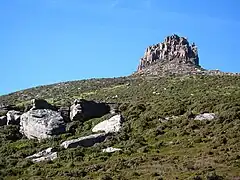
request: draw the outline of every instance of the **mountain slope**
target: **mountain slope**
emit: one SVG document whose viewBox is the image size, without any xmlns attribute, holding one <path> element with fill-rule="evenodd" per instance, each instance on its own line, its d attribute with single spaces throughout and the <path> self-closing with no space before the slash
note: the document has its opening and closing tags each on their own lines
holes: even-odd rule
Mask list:
<svg viewBox="0 0 240 180">
<path fill-rule="evenodd" d="M 126 77 L 97 79 L 66 82 L 32 88 L 5 95 L 0 97 L 0 179 L 86 179 L 100 179 L 104 180 L 117 179 L 168 179 L 190 179 L 197 180 L 204 179 L 211 180 L 232 179 L 236 180 L 240 178 L 240 78 L 239 74 L 210 71 L 201 68 L 196 45 L 188 42 L 186 38 L 173 35 L 167 37 L 164 42 L 148 47 L 141 60 L 136 73 Z M 81 147 L 66 149 L 60 145 L 67 140 L 77 139 L 90 135 L 96 136 L 93 131 L 97 124 L 102 126 L 114 114 L 124 118 L 119 120 L 119 132 L 114 131 L 110 134 L 101 134 L 106 140 L 91 147 Z M 61 124 L 64 129 L 58 135 L 48 134 L 51 138 L 42 140 L 28 139 L 24 136 L 24 129 L 21 118 L 17 125 L 8 125 L 6 115 L 10 110 L 18 110 L 17 115 L 25 112 L 24 127 L 28 129 L 28 137 L 36 137 L 44 131 L 44 125 L 53 124 L 57 130 L 57 123 Z M 25 158 L 50 147 L 54 150 L 56 160 L 35 163 Z M 112 153 L 107 153 L 102 150 L 108 147 L 120 148 L 122 150 Z M 104 113 L 99 111 L 97 104 L 103 104 Z M 32 104 L 31 100 L 36 98 L 45 100 L 34 100 L 41 105 Z M 89 109 L 80 102 L 90 102 Z M 74 118 L 74 110 L 79 114 Z M 57 120 L 52 118 L 55 113 Z M 63 113 L 58 111 L 62 109 Z"/>
<path fill-rule="evenodd" d="M 87 121 L 77 126 L 74 133 L 69 132 L 53 139 L 45 140 L 40 143 L 35 140 L 28 140 L 21 137 L 15 125 L 0 127 L 0 159 L 0 177 L 7 179 L 71 179 L 177 179 L 212 179 L 232 179 L 240 177 L 240 76 L 180 76 L 178 77 L 145 77 L 133 78 L 129 77 L 110 79 L 97 79 L 62 83 L 58 85 L 45 86 L 27 90 L 0 97 L 3 102 L 13 104 L 21 107 L 33 97 L 46 98 L 54 104 L 66 104 L 73 99 L 80 97 L 102 101 L 122 103 L 119 108 L 124 117 L 124 126 L 120 132 L 103 143 L 90 148 L 78 148 L 66 150 L 60 149 L 59 144 L 64 140 L 89 134 L 91 129 L 96 123 L 106 119 L 109 115 Z M 59 149 L 59 158 L 53 162 L 34 164 L 24 158 L 50 146 Z M 198 121 L 193 119 L 196 115 L 205 112 L 215 113 L 217 118 L 211 121 Z M 108 146 L 118 147 L 123 150 L 112 154 L 102 153 L 101 149 Z"/>
</svg>

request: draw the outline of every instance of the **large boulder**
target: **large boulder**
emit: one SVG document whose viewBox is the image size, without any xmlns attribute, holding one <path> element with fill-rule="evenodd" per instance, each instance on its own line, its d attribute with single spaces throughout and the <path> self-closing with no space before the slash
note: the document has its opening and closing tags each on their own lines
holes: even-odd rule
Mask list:
<svg viewBox="0 0 240 180">
<path fill-rule="evenodd" d="M 5 116 L 1 116 L 0 119 L 0 126 L 8 125 L 7 124 L 7 117 Z"/>
<path fill-rule="evenodd" d="M 107 135 L 105 133 L 101 133 L 99 134 L 95 134 L 83 137 L 79 137 L 81 138 L 65 141 L 59 146 L 66 148 L 64 149 L 71 148 L 75 148 L 80 146 L 83 147 L 90 147 L 97 143 L 103 142 L 105 139 Z"/>
<path fill-rule="evenodd" d="M 7 125 L 19 125 L 20 121 L 20 118 L 22 113 L 19 111 L 11 110 L 10 112 L 9 110 L 6 116 L 7 116 Z"/>
<path fill-rule="evenodd" d="M 112 133 L 119 132 L 120 129 L 122 124 L 123 119 L 121 115 L 116 115 L 114 116 L 109 119 L 102 122 L 101 122 L 95 126 L 92 130 L 92 132 L 97 132 L 102 131 L 106 133 Z"/>
<path fill-rule="evenodd" d="M 21 124 L 20 131 L 20 132 L 26 136 L 27 138 L 32 139 L 34 138 L 41 139 L 49 138 L 55 135 L 61 134 L 65 132 L 65 125 L 64 121 L 62 117 L 58 112 L 48 109 L 38 109 L 34 110 L 31 110 L 23 114 L 21 117 L 20 126 Z"/>
<path fill-rule="evenodd" d="M 49 149 L 46 149 L 40 152 L 30 156 L 26 157 L 26 159 L 30 159 L 33 162 L 51 161 L 52 161 L 57 158 L 57 152 L 54 152 L 56 151 L 52 148 L 47 148 Z"/>
<path fill-rule="evenodd" d="M 212 120 L 217 117 L 216 116 L 214 113 L 202 113 L 204 114 L 200 114 L 196 116 L 194 120 L 201 120 L 199 121 L 206 120 Z"/>
<path fill-rule="evenodd" d="M 100 117 L 110 112 L 110 107 L 105 103 L 101 103 L 93 101 L 89 101 L 82 99 L 78 100 L 75 100 L 73 105 L 71 106 L 70 111 L 70 119 L 73 121 L 82 121 L 87 120 L 93 118 Z"/>
</svg>

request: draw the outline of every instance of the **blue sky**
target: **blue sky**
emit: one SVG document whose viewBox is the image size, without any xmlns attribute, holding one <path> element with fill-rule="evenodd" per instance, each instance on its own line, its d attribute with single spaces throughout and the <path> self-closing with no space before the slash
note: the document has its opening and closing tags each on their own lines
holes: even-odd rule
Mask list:
<svg viewBox="0 0 240 180">
<path fill-rule="evenodd" d="M 164 37 L 174 33 L 188 37 L 190 42 L 195 42 L 199 48 L 200 64 L 206 69 L 219 69 L 223 71 L 240 72 L 239 54 L 240 30 L 240 0 L 234 0 L 121 0 L 0 0 L 0 60 L 1 64 L 0 89 L 0 95 L 35 86 L 64 81 L 98 77 L 114 77 L 128 75 L 136 70 L 140 58 L 143 54 L 147 46 L 163 41 Z"/>
</svg>

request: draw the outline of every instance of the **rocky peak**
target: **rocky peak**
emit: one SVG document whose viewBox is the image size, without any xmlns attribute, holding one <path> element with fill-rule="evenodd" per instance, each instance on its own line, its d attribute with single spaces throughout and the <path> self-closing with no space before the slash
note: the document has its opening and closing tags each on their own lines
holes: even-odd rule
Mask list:
<svg viewBox="0 0 240 180">
<path fill-rule="evenodd" d="M 143 57 L 140 59 L 140 63 L 138 67 L 137 72 L 139 72 L 159 62 L 165 64 L 169 62 L 169 63 L 181 66 L 185 64 L 190 65 L 197 67 L 199 67 L 199 60 L 197 48 L 195 44 L 190 44 L 187 39 L 187 38 L 183 37 L 179 37 L 179 36 L 175 34 L 171 36 L 167 36 L 164 41 L 164 42 L 153 45 L 148 47 L 145 52 Z"/>
</svg>

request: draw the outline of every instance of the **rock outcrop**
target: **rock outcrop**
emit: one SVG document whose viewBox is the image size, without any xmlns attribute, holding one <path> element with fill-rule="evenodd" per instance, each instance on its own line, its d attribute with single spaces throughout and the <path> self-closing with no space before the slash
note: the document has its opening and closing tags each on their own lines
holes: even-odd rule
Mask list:
<svg viewBox="0 0 240 180">
<path fill-rule="evenodd" d="M 53 136 L 53 135 L 57 135 L 65 132 L 65 125 L 64 121 L 62 117 L 58 112 L 48 109 L 37 109 L 35 110 L 31 110 L 23 114 L 21 117 L 20 126 L 21 124 L 20 131 L 20 132 L 30 139 L 34 138 L 41 139 L 49 138 Z"/>
<path fill-rule="evenodd" d="M 94 101 L 89 101 L 82 99 L 79 100 L 75 100 L 73 105 L 71 106 L 70 111 L 70 119 L 73 121 L 84 121 L 93 118 L 100 117 L 110 112 L 110 108 L 107 104 L 103 103 L 99 103 Z"/>
<path fill-rule="evenodd" d="M 107 136 L 107 134 L 103 133 L 99 133 L 101 134 L 95 134 L 83 137 L 79 137 L 81 138 L 65 141 L 59 146 L 66 148 L 64 149 L 71 148 L 75 148 L 80 146 L 83 147 L 90 147 L 97 143 L 103 142 Z"/>
<path fill-rule="evenodd" d="M 12 110 L 10 112 L 9 110 L 6 116 L 7 116 L 7 125 L 19 125 L 20 121 L 20 118 L 22 113 L 18 111 Z"/>
<path fill-rule="evenodd" d="M 53 148 L 50 148 L 46 149 L 40 152 L 30 156 L 26 157 L 26 159 L 30 159 L 32 162 L 36 162 L 37 164 L 37 162 L 48 161 L 52 161 L 58 157 L 57 154 Z"/>
<path fill-rule="evenodd" d="M 179 37 L 179 36 L 175 34 L 171 36 L 167 36 L 164 41 L 164 42 L 156 44 L 156 45 L 149 46 L 146 50 L 143 57 L 140 59 L 140 63 L 137 69 L 138 74 L 139 73 L 146 73 L 146 70 L 148 73 L 163 74 L 184 74 L 193 71 L 197 72 L 197 70 L 200 70 L 198 52 L 197 47 L 194 43 L 192 44 L 191 45 L 185 37 Z M 155 65 L 155 67 L 151 69 L 151 67 Z M 157 67 L 156 64 L 157 64 L 159 65 Z"/>
<path fill-rule="evenodd" d="M 114 133 L 119 131 L 121 127 L 123 119 L 121 115 L 116 115 L 111 118 L 102 122 L 101 122 L 95 126 L 92 130 L 92 132 L 97 132 L 102 131 L 106 133 Z"/>
<path fill-rule="evenodd" d="M 199 61 L 197 48 L 195 44 L 190 45 L 187 39 L 183 37 L 179 37 L 178 35 L 174 34 L 174 35 L 166 37 L 166 39 L 161 43 L 151 46 L 149 46 L 146 50 L 144 55 L 140 60 L 140 64 L 138 67 L 138 71 L 139 71 L 153 64 L 154 63 L 162 61 L 172 61 L 176 60 L 180 63 L 185 63 L 185 64 L 189 63 L 193 64 L 197 66 L 199 65 Z"/>
</svg>

